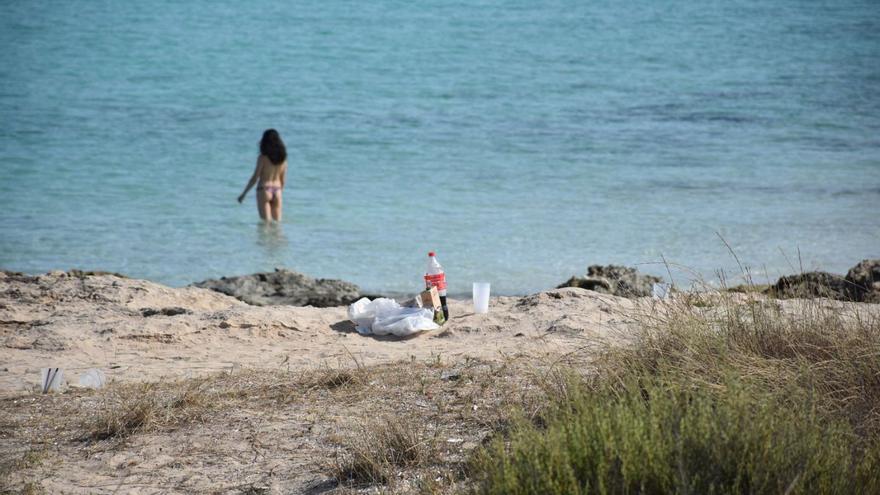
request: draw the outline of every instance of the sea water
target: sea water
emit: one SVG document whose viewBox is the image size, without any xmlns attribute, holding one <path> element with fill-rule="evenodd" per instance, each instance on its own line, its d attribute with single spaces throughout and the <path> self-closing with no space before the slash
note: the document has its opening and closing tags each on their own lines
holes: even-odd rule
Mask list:
<svg viewBox="0 0 880 495">
<path fill-rule="evenodd" d="M 715 281 L 720 269 L 736 280 L 746 268 L 759 282 L 806 268 L 842 272 L 863 258 L 880 256 L 880 4 L 875 0 L 544 1 L 354 2 L 347 1 L 265 2 L 198 1 L 78 2 L 3 2 L 0 26 L 0 268 L 29 272 L 76 268 L 109 270 L 179 286 L 203 279 L 286 267 L 318 277 L 350 279 L 367 291 L 411 293 L 419 289 L 425 255 L 434 249 L 447 270 L 451 294 L 469 294 L 472 281 L 491 281 L 494 294 L 518 294 L 551 288 L 591 264 L 622 263 L 668 278 L 666 262 L 677 284 L 697 277 Z M 266 226 L 259 223 L 252 193 L 241 206 L 235 201 L 253 170 L 263 129 L 278 128 L 289 149 L 289 165 L 282 223 Z"/>
</svg>

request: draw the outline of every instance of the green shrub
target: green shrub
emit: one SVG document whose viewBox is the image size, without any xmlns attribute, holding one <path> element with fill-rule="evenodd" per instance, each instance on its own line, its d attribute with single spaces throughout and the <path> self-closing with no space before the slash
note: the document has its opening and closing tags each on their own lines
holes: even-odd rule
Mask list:
<svg viewBox="0 0 880 495">
<path fill-rule="evenodd" d="M 757 300 L 738 305 L 727 301 L 721 310 L 708 313 L 690 307 L 644 322 L 644 332 L 632 348 L 610 348 L 595 364 L 599 373 L 587 378 L 568 378 L 566 395 L 555 394 L 541 423 L 520 420 L 506 437 L 497 438 L 475 456 L 473 471 L 478 494 L 680 493 L 687 494 L 808 493 L 880 493 L 880 350 L 880 331 L 876 321 L 845 314 L 844 309 L 822 309 L 813 304 L 788 314 Z"/>
<path fill-rule="evenodd" d="M 852 451 L 853 433 L 846 421 L 825 421 L 809 403 L 810 398 L 761 393 L 731 378 L 720 391 L 678 382 L 656 378 L 588 391 L 564 412 L 557 412 L 544 430 L 522 423 L 508 440 L 497 439 L 476 463 L 483 475 L 481 492 L 495 494 L 674 493 L 845 493 L 857 487 L 857 471 L 868 477 L 875 476 L 865 460 L 860 466 Z"/>
</svg>

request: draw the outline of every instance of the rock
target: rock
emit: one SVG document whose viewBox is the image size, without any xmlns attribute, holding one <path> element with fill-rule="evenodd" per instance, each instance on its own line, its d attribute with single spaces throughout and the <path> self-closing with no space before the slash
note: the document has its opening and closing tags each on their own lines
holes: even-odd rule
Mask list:
<svg viewBox="0 0 880 495">
<path fill-rule="evenodd" d="M 159 309 L 153 308 L 145 308 L 141 309 L 141 314 L 145 317 L 149 317 L 159 315 L 170 316 L 174 316 L 186 314 L 192 314 L 192 311 L 184 308 L 178 307 L 170 307 L 168 308 L 163 308 Z"/>
<path fill-rule="evenodd" d="M 456 381 L 460 379 L 461 377 L 461 373 L 457 371 L 450 371 L 446 372 L 441 373 L 441 380 L 446 381 Z"/>
<path fill-rule="evenodd" d="M 806 298 L 823 297 L 840 300 L 849 300 L 849 285 L 843 276 L 825 272 L 817 271 L 781 277 L 769 290 L 772 295 L 782 298 Z"/>
<path fill-rule="evenodd" d="M 839 300 L 857 302 L 880 303 L 880 259 L 862 261 L 848 271 L 847 276 L 843 276 L 819 271 L 781 277 L 767 292 L 774 296 L 784 298 L 800 298 L 823 297 Z"/>
<path fill-rule="evenodd" d="M 575 287 L 603 293 L 613 293 L 615 288 L 610 280 L 603 278 L 581 277 L 574 276 L 565 282 L 557 287 L 558 288 Z"/>
<path fill-rule="evenodd" d="M 129 277 L 115 272 L 102 271 L 98 270 L 86 270 L 72 269 L 65 273 L 64 275 L 63 271 L 61 276 L 66 276 L 78 278 L 83 278 L 91 276 L 113 276 L 125 279 Z"/>
<path fill-rule="evenodd" d="M 848 289 L 853 300 L 874 303 L 880 303 L 880 259 L 873 259 L 862 261 L 848 271 L 846 277 L 846 281 L 850 283 Z"/>
<path fill-rule="evenodd" d="M 21 282 L 30 283 L 36 281 L 38 277 L 28 275 L 21 272 L 16 272 L 4 270 L 2 272 L 2 279 L 8 279 L 12 282 Z"/>
<path fill-rule="evenodd" d="M 249 304 L 261 306 L 272 305 L 282 305 L 328 307 L 347 305 L 360 298 L 360 292 L 357 285 L 340 280 L 322 279 L 314 279 L 303 274 L 284 269 L 276 269 L 275 272 L 261 273 L 235 277 L 223 277 L 218 280 L 208 280 L 192 284 L 196 287 L 207 288 L 235 297 Z"/>
<path fill-rule="evenodd" d="M 588 267 L 587 277 L 573 277 L 556 288 L 575 287 L 630 298 L 651 296 L 653 284 L 663 282 L 662 278 L 654 276 L 639 274 L 636 269 L 617 265 L 593 265 Z"/>
</svg>

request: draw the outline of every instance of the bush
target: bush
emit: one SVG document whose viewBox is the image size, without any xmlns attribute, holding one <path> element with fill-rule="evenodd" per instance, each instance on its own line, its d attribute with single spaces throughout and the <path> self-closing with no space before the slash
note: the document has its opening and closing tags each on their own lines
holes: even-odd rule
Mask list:
<svg viewBox="0 0 880 495">
<path fill-rule="evenodd" d="M 476 492 L 487 494 L 677 493 L 880 493 L 880 325 L 839 305 L 828 309 L 809 302 L 788 312 L 750 297 L 745 303 L 729 298 L 718 309 L 702 310 L 689 305 L 659 317 L 645 318 L 643 331 L 634 347 L 608 350 L 596 364 L 600 373 L 586 378 L 568 378 L 567 389 L 575 391 L 553 401 L 541 425 L 521 420 L 506 438 L 498 438 L 475 456 Z"/>
</svg>

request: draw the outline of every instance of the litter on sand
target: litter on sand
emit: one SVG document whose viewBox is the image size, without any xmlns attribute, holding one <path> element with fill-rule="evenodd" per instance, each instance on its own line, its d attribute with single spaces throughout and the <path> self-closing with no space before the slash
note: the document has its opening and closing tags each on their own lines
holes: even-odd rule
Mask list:
<svg viewBox="0 0 880 495">
<path fill-rule="evenodd" d="M 671 285 L 667 283 L 654 283 L 652 286 L 652 295 L 654 299 L 666 299 L 670 294 Z"/>
<path fill-rule="evenodd" d="M 394 300 L 386 298 L 378 298 L 372 301 L 367 298 L 362 298 L 349 306 L 348 311 L 349 320 L 356 324 L 356 330 L 361 334 L 408 336 L 418 332 L 438 329 L 439 325 L 434 322 L 434 312 L 431 308 L 403 307 Z"/>
<path fill-rule="evenodd" d="M 106 382 L 105 374 L 99 369 L 90 369 L 79 376 L 78 383 L 80 387 L 98 389 L 102 388 Z"/>
<path fill-rule="evenodd" d="M 442 325 L 446 322 L 445 315 L 442 308 L 442 302 L 440 298 L 438 290 L 432 286 L 421 293 L 412 300 L 412 304 L 404 303 L 404 306 L 414 306 L 422 308 L 433 309 L 433 321 L 439 325 Z"/>
<path fill-rule="evenodd" d="M 51 391 L 59 391 L 63 380 L 63 369 L 59 368 L 42 368 L 41 373 L 41 388 L 43 395 Z"/>
</svg>

